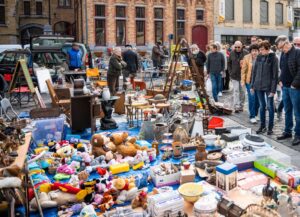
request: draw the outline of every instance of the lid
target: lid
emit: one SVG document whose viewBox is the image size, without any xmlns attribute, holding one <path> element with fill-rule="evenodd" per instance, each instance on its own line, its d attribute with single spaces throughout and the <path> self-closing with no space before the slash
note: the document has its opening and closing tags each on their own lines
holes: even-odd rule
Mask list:
<svg viewBox="0 0 300 217">
<path fill-rule="evenodd" d="M 216 167 L 216 171 L 226 175 L 230 174 L 236 171 L 237 171 L 237 166 L 233 164 L 229 163 L 226 162 L 226 163 L 219 165 Z"/>
<path fill-rule="evenodd" d="M 195 212 L 215 212 L 217 209 L 217 203 L 218 203 L 216 199 L 212 196 L 210 195 L 209 195 L 201 197 L 194 205 L 194 208 Z"/>
<path fill-rule="evenodd" d="M 264 139 L 258 136 L 252 135 L 246 135 L 245 138 L 250 141 L 253 142 L 259 143 L 263 143 L 264 141 Z"/>
</svg>

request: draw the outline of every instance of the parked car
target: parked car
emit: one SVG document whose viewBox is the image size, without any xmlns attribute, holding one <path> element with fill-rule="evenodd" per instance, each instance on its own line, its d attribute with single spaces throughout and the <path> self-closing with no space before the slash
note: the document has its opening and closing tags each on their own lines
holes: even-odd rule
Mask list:
<svg viewBox="0 0 300 217">
<path fill-rule="evenodd" d="M 32 60 L 31 53 L 29 50 L 25 49 L 12 49 L 10 50 L 5 50 L 4 52 L 0 53 L 0 74 L 3 75 L 4 79 L 9 82 L 12 78 L 13 73 L 15 69 L 17 62 L 20 59 L 24 59 L 28 62 L 27 63 L 29 70 L 29 72 L 32 73 Z"/>
</svg>

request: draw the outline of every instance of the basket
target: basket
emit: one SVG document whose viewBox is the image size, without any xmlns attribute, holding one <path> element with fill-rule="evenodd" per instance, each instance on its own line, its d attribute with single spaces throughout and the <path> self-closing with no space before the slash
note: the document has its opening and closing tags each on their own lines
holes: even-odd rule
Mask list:
<svg viewBox="0 0 300 217">
<path fill-rule="evenodd" d="M 212 117 L 209 122 L 208 127 L 208 129 L 213 129 L 222 127 L 220 128 L 222 128 L 224 124 L 224 120 L 222 118 L 218 117 Z"/>
</svg>

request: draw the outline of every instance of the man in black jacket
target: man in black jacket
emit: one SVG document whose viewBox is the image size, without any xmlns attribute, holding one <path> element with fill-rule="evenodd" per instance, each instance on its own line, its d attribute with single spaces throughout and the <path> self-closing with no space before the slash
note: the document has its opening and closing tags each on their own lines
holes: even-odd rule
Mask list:
<svg viewBox="0 0 300 217">
<path fill-rule="evenodd" d="M 276 40 L 277 47 L 282 50 L 283 54 L 281 55 L 280 64 L 281 74 L 279 79 L 279 83 L 282 87 L 283 98 L 283 102 L 285 111 L 285 128 L 283 134 L 276 139 L 280 140 L 286 139 L 292 137 L 293 121 L 293 111 L 295 116 L 296 124 L 294 129 L 295 133 L 294 139 L 291 145 L 295 146 L 300 144 L 300 49 L 296 48 L 288 41 L 287 37 L 279 36 Z"/>
<path fill-rule="evenodd" d="M 231 80 L 232 80 L 233 88 L 233 101 L 235 112 L 238 112 L 243 110 L 243 108 L 245 100 L 245 93 L 241 85 L 241 69 L 242 61 L 245 55 L 249 53 L 245 50 L 243 50 L 243 46 L 241 42 L 240 41 L 236 41 L 234 45 L 234 49 L 230 54 L 229 58 L 228 59 L 228 65 L 227 65 Z"/>
<path fill-rule="evenodd" d="M 130 81 L 133 85 L 134 76 L 135 77 L 139 67 L 138 55 L 132 50 L 132 46 L 130 45 L 125 45 L 126 51 L 122 53 L 123 61 L 125 61 L 127 65 L 123 71 L 123 88 L 126 89 L 126 86 L 127 78 L 130 77 Z"/>
</svg>

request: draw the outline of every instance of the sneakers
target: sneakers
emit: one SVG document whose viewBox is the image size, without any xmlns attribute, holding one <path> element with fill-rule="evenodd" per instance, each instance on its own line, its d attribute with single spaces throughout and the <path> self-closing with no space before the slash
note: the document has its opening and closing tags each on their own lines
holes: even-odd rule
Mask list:
<svg viewBox="0 0 300 217">
<path fill-rule="evenodd" d="M 255 132 L 258 134 L 262 134 L 266 132 L 267 131 L 266 127 L 262 127 L 262 126 Z"/>
<path fill-rule="evenodd" d="M 292 146 L 295 146 L 300 145 L 300 138 L 297 137 L 296 136 L 292 142 Z"/>
<path fill-rule="evenodd" d="M 273 130 L 272 129 L 268 129 L 267 134 L 268 135 L 272 135 L 273 134 Z"/>
<path fill-rule="evenodd" d="M 218 97 L 222 97 L 222 92 L 219 92 L 218 95 Z"/>
<path fill-rule="evenodd" d="M 251 118 L 250 121 L 251 124 L 256 124 L 257 122 L 258 121 L 254 118 Z"/>
</svg>

